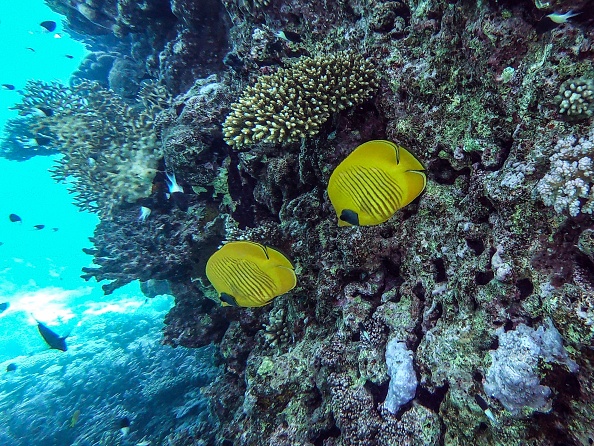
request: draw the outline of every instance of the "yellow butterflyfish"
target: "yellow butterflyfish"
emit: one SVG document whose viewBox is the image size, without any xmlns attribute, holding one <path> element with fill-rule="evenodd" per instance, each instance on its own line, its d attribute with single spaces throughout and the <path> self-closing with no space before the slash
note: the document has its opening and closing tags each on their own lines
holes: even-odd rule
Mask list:
<svg viewBox="0 0 594 446">
<path fill-rule="evenodd" d="M 408 150 L 389 141 L 383 140 L 372 140 L 360 145 L 338 165 L 331 175 L 327 189 L 330 200 L 337 214 L 339 226 L 356 225 L 364 226 L 377 225 L 386 221 L 399 209 L 409 204 L 422 193 L 426 185 L 425 168 Z"/>
<path fill-rule="evenodd" d="M 206 267 L 206 274 L 209 280 L 218 293 L 223 306 L 259 307 L 269 304 L 274 298 L 287 292 L 294 288 L 296 284 L 296 277 L 293 265 L 282 253 L 275 249 L 258 243 L 247 241 L 233 241 L 224 245 L 209 258 Z"/>
</svg>

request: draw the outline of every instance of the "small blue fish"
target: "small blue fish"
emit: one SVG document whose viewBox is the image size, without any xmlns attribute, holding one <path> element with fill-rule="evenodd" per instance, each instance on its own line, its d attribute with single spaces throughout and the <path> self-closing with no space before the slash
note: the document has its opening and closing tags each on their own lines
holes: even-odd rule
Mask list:
<svg viewBox="0 0 594 446">
<path fill-rule="evenodd" d="M 54 332 L 41 322 L 37 321 L 38 325 L 38 329 L 45 342 L 49 345 L 51 349 L 56 349 L 64 352 L 67 351 L 66 338 L 69 336 L 61 336 Z"/>
<path fill-rule="evenodd" d="M 47 20 L 49 21 L 44 21 L 40 23 L 41 28 L 42 27 L 49 32 L 53 32 L 56 28 L 57 25 L 55 21 L 51 20 Z"/>
<path fill-rule="evenodd" d="M 582 14 L 580 13 L 575 13 L 571 10 L 563 14 L 557 13 L 556 12 L 546 15 L 549 19 L 555 23 L 560 24 L 567 23 L 569 19 L 577 15 Z"/>
</svg>

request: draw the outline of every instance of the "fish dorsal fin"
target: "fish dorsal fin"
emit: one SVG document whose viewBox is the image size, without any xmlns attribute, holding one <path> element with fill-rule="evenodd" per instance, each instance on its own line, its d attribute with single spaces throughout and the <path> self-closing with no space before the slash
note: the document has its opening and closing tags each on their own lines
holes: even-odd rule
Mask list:
<svg viewBox="0 0 594 446">
<path fill-rule="evenodd" d="M 426 179 L 425 168 L 415 156 L 405 148 L 387 140 L 369 141 L 369 143 L 376 143 L 373 150 L 377 150 L 386 161 L 387 165 L 390 165 L 390 158 L 396 157 L 396 166 L 393 175 L 396 179 L 400 175 L 407 180 L 400 185 L 405 193 L 401 205 L 403 207 L 411 203 L 426 187 Z"/>
</svg>

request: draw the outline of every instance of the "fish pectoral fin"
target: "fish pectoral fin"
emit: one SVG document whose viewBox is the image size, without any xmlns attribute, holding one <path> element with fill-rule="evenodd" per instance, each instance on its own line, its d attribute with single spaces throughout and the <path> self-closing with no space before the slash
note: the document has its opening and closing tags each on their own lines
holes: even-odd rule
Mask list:
<svg viewBox="0 0 594 446">
<path fill-rule="evenodd" d="M 278 282 L 280 289 L 283 294 L 291 290 L 295 287 L 297 282 L 295 273 L 293 268 L 291 268 L 281 265 L 277 265 L 278 270 L 276 272 L 275 277 Z"/>
</svg>

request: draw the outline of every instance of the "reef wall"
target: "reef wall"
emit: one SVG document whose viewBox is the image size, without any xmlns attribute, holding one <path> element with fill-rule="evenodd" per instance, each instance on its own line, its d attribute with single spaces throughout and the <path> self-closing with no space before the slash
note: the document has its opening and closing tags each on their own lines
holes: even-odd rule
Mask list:
<svg viewBox="0 0 594 446">
<path fill-rule="evenodd" d="M 47 3 L 68 15 L 72 30 L 87 36 L 99 50 L 78 76 L 121 91 L 122 79 L 136 79 L 140 90 L 145 78 L 154 78 L 168 93 L 151 129 L 158 163 L 151 190 L 135 203 L 123 199 L 111 204 L 92 238 L 97 268 L 85 272 L 85 277 L 109 280 L 106 292 L 133 280 L 168 279 L 177 304 L 166 319 L 165 339 L 170 345 L 201 346 L 215 341 L 225 362 L 225 370 L 206 391 L 218 423 L 216 444 L 253 445 L 588 445 L 593 443 L 594 226 L 590 196 L 593 152 L 594 4 L 590 1 L 491 1 L 237 0 L 107 1 L 53 0 Z M 390 139 L 412 151 L 428 169 L 428 184 L 424 194 L 385 223 L 370 227 L 339 227 L 325 189 L 332 170 L 358 145 L 371 139 Z M 205 261 L 221 241 L 245 238 L 279 248 L 295 261 L 298 287 L 259 309 L 220 308 L 204 276 Z M 383 407 L 396 365 L 386 366 L 386 344 L 400 340 L 403 358 L 411 356 L 417 385 L 413 400 Z M 341 51 L 356 55 L 359 65 L 334 63 Z M 294 98 L 305 90 L 321 107 L 310 107 Z M 101 39 L 119 40 L 118 54 L 106 52 Z M 336 84 L 335 90 L 322 88 L 321 71 Z M 176 174 L 177 190 L 164 172 Z M 141 205 L 151 213 L 138 220 Z M 53 149 L 61 150 L 61 140 L 55 136 Z"/>
</svg>

